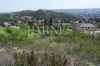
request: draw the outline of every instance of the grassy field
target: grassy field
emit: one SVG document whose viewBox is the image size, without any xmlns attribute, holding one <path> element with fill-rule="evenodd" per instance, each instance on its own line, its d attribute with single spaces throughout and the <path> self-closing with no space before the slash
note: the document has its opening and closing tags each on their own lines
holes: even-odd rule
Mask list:
<svg viewBox="0 0 100 66">
<path fill-rule="evenodd" d="M 79 32 L 75 32 L 70 29 L 68 28 L 70 27 L 66 27 L 62 32 L 58 33 L 47 33 L 41 34 L 36 32 L 38 31 L 33 31 L 33 30 L 29 28 L 29 26 L 26 27 L 26 25 L 21 25 L 20 28 L 3 27 L 0 27 L 0 40 L 1 44 L 2 44 L 7 47 L 12 48 L 17 47 L 17 49 L 19 52 L 16 51 L 16 53 L 14 55 L 16 62 L 15 61 L 15 66 L 23 66 L 25 63 L 28 66 L 45 66 L 43 65 L 52 66 L 63 66 L 65 60 L 66 60 L 67 58 L 70 63 L 75 62 L 76 64 L 91 64 L 88 66 L 90 66 L 94 65 L 99 64 L 100 60 L 100 35 L 99 35 L 95 37 L 95 36 L 84 33 Z M 70 60 L 72 59 L 76 59 L 74 61 Z M 85 66 L 87 65 L 84 65 Z"/>
</svg>

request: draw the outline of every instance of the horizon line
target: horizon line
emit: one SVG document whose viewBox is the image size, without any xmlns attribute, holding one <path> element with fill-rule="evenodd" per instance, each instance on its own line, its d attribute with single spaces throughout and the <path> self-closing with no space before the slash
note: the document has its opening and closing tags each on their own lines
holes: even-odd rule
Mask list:
<svg viewBox="0 0 100 66">
<path fill-rule="evenodd" d="M 4 12 L 0 12 L 1 13 L 9 13 L 16 12 L 25 11 L 30 10 L 28 11 L 32 11 L 45 10 L 79 10 L 92 9 L 100 9 L 100 8 L 64 8 L 60 9 L 62 8 L 49 9 L 44 9 L 41 8 L 37 9 L 23 9 L 10 11 Z"/>
</svg>

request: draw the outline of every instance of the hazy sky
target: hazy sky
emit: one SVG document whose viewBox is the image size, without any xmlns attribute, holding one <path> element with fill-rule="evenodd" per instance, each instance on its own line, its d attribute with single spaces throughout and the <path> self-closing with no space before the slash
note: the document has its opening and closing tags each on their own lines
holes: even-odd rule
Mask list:
<svg viewBox="0 0 100 66">
<path fill-rule="evenodd" d="M 0 0 L 0 12 L 8 12 L 12 11 L 27 10 L 32 10 L 36 9 L 34 10 L 39 9 L 74 9 L 78 8 L 76 9 L 83 8 L 99 8 L 100 6 L 100 0 Z"/>
</svg>

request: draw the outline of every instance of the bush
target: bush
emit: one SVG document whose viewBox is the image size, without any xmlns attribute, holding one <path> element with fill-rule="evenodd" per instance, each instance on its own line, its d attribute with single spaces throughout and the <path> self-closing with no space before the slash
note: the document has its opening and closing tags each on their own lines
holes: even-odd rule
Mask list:
<svg viewBox="0 0 100 66">
<path fill-rule="evenodd" d="M 32 29 L 29 28 L 24 26 L 24 27 L 21 26 L 21 27 L 20 26 L 17 26 L 21 28 L 12 28 L 12 27 L 0 27 L 0 41 L 5 43 L 5 44 L 12 43 L 13 44 L 13 41 L 14 43 L 16 42 L 17 43 L 17 42 L 20 43 L 20 42 L 24 42 L 24 43 L 29 41 L 32 41 L 38 39 L 40 36 L 39 34 L 33 32 Z M 25 27 L 25 28 L 24 28 Z"/>
</svg>

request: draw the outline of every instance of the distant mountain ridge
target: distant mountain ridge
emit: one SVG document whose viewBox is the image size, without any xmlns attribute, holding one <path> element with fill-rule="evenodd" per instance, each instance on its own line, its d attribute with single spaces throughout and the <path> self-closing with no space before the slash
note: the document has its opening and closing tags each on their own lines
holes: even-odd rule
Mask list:
<svg viewBox="0 0 100 66">
<path fill-rule="evenodd" d="M 100 16 L 100 8 L 96 8 L 92 9 L 56 9 L 52 11 L 58 12 L 62 12 L 66 14 L 67 13 L 75 15 L 89 15 Z"/>
<path fill-rule="evenodd" d="M 60 9 L 46 10 L 47 9 L 43 10 L 41 9 L 36 11 L 32 10 L 26 10 L 14 12 L 8 13 L 0 13 L 0 15 L 12 15 L 25 16 L 44 16 L 42 17 L 46 16 L 51 17 L 49 16 L 59 17 L 72 16 L 80 16 L 80 15 L 84 16 L 89 15 L 96 16 L 100 16 L 100 8 L 96 8 L 94 9 Z"/>
<path fill-rule="evenodd" d="M 10 16 L 8 15 L 17 16 L 30 16 L 35 17 L 48 18 L 52 17 L 63 18 L 67 16 L 66 14 L 65 16 L 65 14 L 61 12 L 57 12 L 50 10 L 39 10 L 35 11 L 31 10 L 22 10 L 24 11 L 20 11 L 8 13 L 1 13 L 0 16 L 7 16 L 5 15 Z"/>
<path fill-rule="evenodd" d="M 13 15 L 22 16 L 49 16 L 47 17 L 54 16 L 58 16 L 56 17 L 64 16 L 64 13 L 60 13 L 59 11 L 59 13 L 54 11 L 48 10 L 39 10 L 35 11 L 29 10 L 23 10 L 25 11 L 14 12 Z"/>
</svg>

